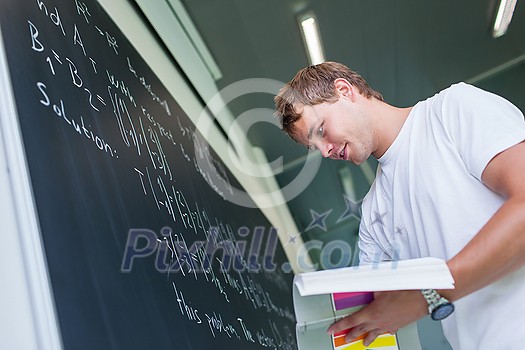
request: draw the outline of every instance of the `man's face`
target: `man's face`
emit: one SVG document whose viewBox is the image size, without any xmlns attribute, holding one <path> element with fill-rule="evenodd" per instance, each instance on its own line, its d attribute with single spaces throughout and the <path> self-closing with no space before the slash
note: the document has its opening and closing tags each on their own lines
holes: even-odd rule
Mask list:
<svg viewBox="0 0 525 350">
<path fill-rule="evenodd" d="M 311 149 L 317 148 L 324 157 L 349 161 L 357 165 L 363 163 L 370 155 L 374 150 L 374 142 L 372 123 L 357 103 L 348 98 L 341 96 L 335 103 L 324 103 L 312 106 L 297 106 L 296 109 L 301 114 L 301 118 L 295 124 L 296 135 L 299 142 Z"/>
</svg>

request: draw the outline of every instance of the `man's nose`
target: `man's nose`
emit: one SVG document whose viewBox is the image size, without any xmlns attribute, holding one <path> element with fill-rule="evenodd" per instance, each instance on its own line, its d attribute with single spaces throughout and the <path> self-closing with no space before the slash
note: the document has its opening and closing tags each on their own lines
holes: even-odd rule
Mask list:
<svg viewBox="0 0 525 350">
<path fill-rule="evenodd" d="M 322 144 L 320 149 L 323 157 L 327 158 L 331 156 L 333 152 L 333 146 L 331 143 L 325 142 L 323 143 Z"/>
</svg>

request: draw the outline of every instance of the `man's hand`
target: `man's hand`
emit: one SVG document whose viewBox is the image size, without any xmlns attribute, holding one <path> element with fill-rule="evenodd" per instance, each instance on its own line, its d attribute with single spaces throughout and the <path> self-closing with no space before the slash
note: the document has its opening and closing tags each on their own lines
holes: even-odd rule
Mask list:
<svg viewBox="0 0 525 350">
<path fill-rule="evenodd" d="M 364 340 L 364 345 L 367 346 L 371 344 L 378 335 L 385 333 L 395 333 L 398 329 L 416 321 L 428 313 L 428 306 L 424 298 L 419 290 L 413 291 L 398 291 L 378 292 L 374 293 L 374 300 L 369 304 L 359 311 L 340 320 L 330 326 L 327 331 L 331 335 L 349 329 L 349 331 L 345 338 L 347 342 L 351 341 L 363 334 L 367 334 Z"/>
</svg>

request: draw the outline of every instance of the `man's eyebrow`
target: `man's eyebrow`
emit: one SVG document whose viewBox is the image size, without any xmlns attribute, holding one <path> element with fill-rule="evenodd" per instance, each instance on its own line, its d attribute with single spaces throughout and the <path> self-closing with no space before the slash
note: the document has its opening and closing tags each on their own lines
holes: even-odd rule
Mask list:
<svg viewBox="0 0 525 350">
<path fill-rule="evenodd" d="M 317 121 L 309 128 L 308 133 L 308 141 L 310 141 L 312 139 L 315 126 L 317 125 Z"/>
</svg>

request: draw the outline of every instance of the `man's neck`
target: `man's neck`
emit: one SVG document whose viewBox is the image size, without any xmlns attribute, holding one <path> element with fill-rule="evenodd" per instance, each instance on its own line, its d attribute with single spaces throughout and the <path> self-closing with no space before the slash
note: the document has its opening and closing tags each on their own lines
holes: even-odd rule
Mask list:
<svg viewBox="0 0 525 350">
<path fill-rule="evenodd" d="M 376 142 L 376 149 L 372 155 L 378 160 L 390 147 L 399 134 L 413 107 L 401 108 L 395 107 L 385 103 L 381 102 L 376 105 L 376 110 L 375 114 L 376 120 L 375 136 Z"/>
</svg>

